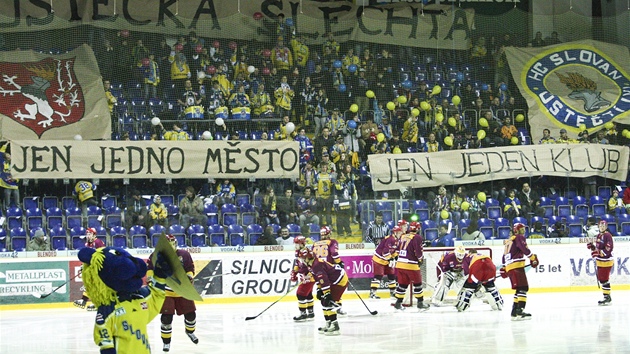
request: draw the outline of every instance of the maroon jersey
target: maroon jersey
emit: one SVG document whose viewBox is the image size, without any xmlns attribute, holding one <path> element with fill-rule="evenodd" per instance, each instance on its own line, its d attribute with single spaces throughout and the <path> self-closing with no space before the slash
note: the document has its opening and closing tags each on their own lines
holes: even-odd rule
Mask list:
<svg viewBox="0 0 630 354">
<path fill-rule="evenodd" d="M 322 261 L 316 258 L 315 258 L 313 263 L 311 267 L 311 271 L 317 283 L 321 289 L 325 292 L 330 289 L 331 285 L 335 285 L 346 286 L 348 279 L 344 270 L 341 266 L 326 261 Z"/>
<path fill-rule="evenodd" d="M 96 238 L 93 242 L 90 243 L 89 241 L 85 243 L 85 246 L 91 248 L 97 249 L 105 246 L 104 242 L 100 239 Z"/>
<path fill-rule="evenodd" d="M 443 254 L 443 255 L 438 263 L 438 265 L 443 272 L 453 271 L 454 272 L 462 272 L 462 265 L 463 261 L 458 260 L 454 251 L 450 251 Z"/>
<path fill-rule="evenodd" d="M 381 240 L 381 241 L 376 248 L 374 254 L 372 258 L 373 262 L 386 266 L 389 264 L 389 260 L 397 256 L 398 254 L 399 240 L 395 236 L 391 235 Z"/>
<path fill-rule="evenodd" d="M 341 259 L 339 257 L 338 250 L 339 246 L 337 241 L 333 239 L 327 240 L 322 240 L 315 243 L 312 250 L 316 258 L 331 263 L 335 264 L 340 263 Z"/>
<path fill-rule="evenodd" d="M 194 276 L 195 272 L 195 268 L 193 260 L 189 252 L 185 250 L 181 249 L 177 249 L 176 253 L 180 261 L 181 262 L 186 273 L 191 280 Z M 181 297 L 166 285 L 165 291 L 166 289 L 166 297 Z M 152 275 L 153 265 L 151 260 L 153 255 L 153 253 L 149 258 L 147 262 L 147 269 L 151 271 L 150 275 Z"/>
<path fill-rule="evenodd" d="M 525 236 L 518 234 L 510 237 L 505 243 L 503 259 L 503 264 L 505 264 L 506 271 L 508 271 L 519 268 L 525 268 L 525 259 L 531 256 L 531 252 L 528 247 L 526 241 Z"/>
<path fill-rule="evenodd" d="M 421 236 L 417 234 L 408 233 L 401 236 L 399 243 L 398 254 L 398 259 L 396 265 L 396 269 L 416 270 L 420 269 L 420 264 L 423 258 L 423 240 Z"/>
<path fill-rule="evenodd" d="M 614 262 L 613 257 L 613 239 L 611 234 L 607 231 L 598 233 L 595 244 L 597 255 L 595 258 L 597 267 L 612 267 Z"/>
</svg>

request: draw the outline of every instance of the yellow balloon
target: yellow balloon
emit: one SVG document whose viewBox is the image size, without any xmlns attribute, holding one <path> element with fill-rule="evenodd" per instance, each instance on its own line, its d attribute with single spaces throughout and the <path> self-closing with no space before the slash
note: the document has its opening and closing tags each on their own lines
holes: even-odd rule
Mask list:
<svg viewBox="0 0 630 354">
<path fill-rule="evenodd" d="M 405 104 L 407 101 L 407 97 L 405 96 L 399 96 L 398 95 L 397 100 L 400 104 Z"/>
<path fill-rule="evenodd" d="M 580 124 L 579 126 L 579 130 L 582 131 L 586 130 L 587 128 L 585 124 Z"/>
<path fill-rule="evenodd" d="M 467 211 L 470 207 L 470 203 L 466 201 L 465 201 L 461 203 L 461 206 L 460 206 L 463 211 Z"/>
<path fill-rule="evenodd" d="M 453 144 L 453 138 L 449 136 L 448 136 L 444 138 L 444 143 L 448 146 L 452 146 Z"/>
<path fill-rule="evenodd" d="M 454 117 L 450 117 L 449 116 L 448 121 L 449 126 L 454 127 L 456 126 L 457 122 L 457 121 Z"/>
<path fill-rule="evenodd" d="M 486 136 L 486 132 L 484 130 L 480 130 L 477 132 L 477 136 L 479 140 L 481 140 L 485 138 Z"/>
<path fill-rule="evenodd" d="M 375 95 L 374 91 L 370 90 L 369 90 L 367 91 L 366 92 L 366 97 L 370 98 L 374 98 L 375 96 Z"/>
<path fill-rule="evenodd" d="M 604 127 L 607 129 L 613 129 L 614 127 L 614 126 L 613 122 L 610 121 L 606 123 L 605 122 Z"/>
<path fill-rule="evenodd" d="M 441 218 L 444 219 L 448 219 L 449 215 L 449 212 L 445 210 L 442 210 L 440 213 Z"/>
<path fill-rule="evenodd" d="M 486 200 L 486 194 L 483 192 L 479 192 L 477 196 L 478 200 L 482 202 L 485 202 Z"/>
<path fill-rule="evenodd" d="M 517 145 L 519 143 L 519 139 L 516 137 L 512 137 L 510 141 L 512 145 Z"/>
<path fill-rule="evenodd" d="M 441 86 L 437 85 L 436 84 L 433 88 L 431 95 L 437 95 L 441 93 Z"/>
<path fill-rule="evenodd" d="M 377 141 L 379 142 L 383 142 L 385 138 L 385 135 L 383 133 L 379 133 L 377 136 Z"/>
<path fill-rule="evenodd" d="M 457 95 L 456 95 L 452 97 L 452 104 L 456 106 L 460 104 L 461 102 L 461 98 Z"/>
<path fill-rule="evenodd" d="M 420 107 L 424 110 L 426 111 L 430 110 L 431 107 L 429 103 L 425 101 L 423 101 L 420 103 Z"/>
<path fill-rule="evenodd" d="M 519 114 L 515 117 L 515 121 L 518 122 L 523 122 L 524 120 L 524 116 L 523 114 Z"/>
<path fill-rule="evenodd" d="M 392 150 L 393 155 L 394 154 L 401 154 L 402 152 L 400 148 L 396 147 Z"/>
<path fill-rule="evenodd" d="M 418 117 L 420 113 L 419 109 L 415 108 L 413 108 L 411 112 L 413 116 L 417 117 L 417 115 Z"/>
<path fill-rule="evenodd" d="M 441 122 L 444 120 L 444 115 L 441 113 L 437 113 L 435 117 L 436 119 L 436 121 Z"/>
<path fill-rule="evenodd" d="M 357 104 L 352 104 L 349 109 L 351 112 L 355 113 L 357 112 L 359 108 Z"/>
<path fill-rule="evenodd" d="M 630 136 L 630 131 L 626 129 L 625 128 L 622 132 L 622 136 L 627 137 L 629 134 Z"/>
<path fill-rule="evenodd" d="M 487 119 L 482 117 L 482 118 L 479 119 L 479 125 L 482 127 L 488 127 L 489 125 Z"/>
<path fill-rule="evenodd" d="M 623 136 L 626 138 L 630 139 L 630 131 L 627 131 Z"/>
<path fill-rule="evenodd" d="M 395 108 L 396 107 L 394 102 L 388 102 L 387 105 L 386 104 L 388 110 L 393 111 Z"/>
</svg>

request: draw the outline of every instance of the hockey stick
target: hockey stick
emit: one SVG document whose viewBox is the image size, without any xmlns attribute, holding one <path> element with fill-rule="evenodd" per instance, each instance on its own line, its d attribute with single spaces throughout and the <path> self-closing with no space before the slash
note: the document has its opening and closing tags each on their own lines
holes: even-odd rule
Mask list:
<svg viewBox="0 0 630 354">
<path fill-rule="evenodd" d="M 360 300 L 371 315 L 377 315 L 378 313 L 376 310 L 372 311 L 370 310 L 365 302 L 361 297 L 352 283 L 348 280 L 348 283 L 359 299 Z"/>
<path fill-rule="evenodd" d="M 258 314 L 255 316 L 246 317 L 245 320 L 246 321 L 252 320 L 255 319 L 261 315 L 274 305 L 280 301 L 295 289 L 302 283 L 298 283 L 292 287 L 283 295 Z"/>
<path fill-rule="evenodd" d="M 47 297 L 51 295 L 57 291 L 64 286 L 68 284 L 68 283 L 76 278 L 81 275 L 81 271 L 79 271 L 76 275 L 56 288 L 54 289 L 50 292 L 46 294 L 42 294 L 35 292 L 32 293 L 32 296 L 42 299 Z"/>
</svg>

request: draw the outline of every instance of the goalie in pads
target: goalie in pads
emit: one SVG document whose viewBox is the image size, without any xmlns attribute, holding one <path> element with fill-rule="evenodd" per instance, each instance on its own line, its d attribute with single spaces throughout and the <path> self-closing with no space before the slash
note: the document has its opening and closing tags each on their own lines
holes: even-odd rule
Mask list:
<svg viewBox="0 0 630 354">
<path fill-rule="evenodd" d="M 461 245 L 456 247 L 454 251 L 446 252 L 441 258 L 437 266 L 438 278 L 439 280 L 432 298 L 432 304 L 436 306 L 440 306 L 449 290 L 449 289 L 454 288 L 459 284 L 463 277 L 462 270 L 462 263 L 466 254 L 466 249 Z"/>
<path fill-rule="evenodd" d="M 493 263 L 491 258 L 485 255 L 477 254 L 475 250 L 471 250 L 469 254 L 465 255 L 462 264 L 463 273 L 467 278 L 458 296 L 458 302 L 456 307 L 459 312 L 465 311 L 470 305 L 470 301 L 473 294 L 479 287 L 483 286 L 488 294 L 488 301 L 493 310 L 502 310 L 503 306 L 503 300 L 494 283 L 496 275 L 496 267 Z"/>
</svg>

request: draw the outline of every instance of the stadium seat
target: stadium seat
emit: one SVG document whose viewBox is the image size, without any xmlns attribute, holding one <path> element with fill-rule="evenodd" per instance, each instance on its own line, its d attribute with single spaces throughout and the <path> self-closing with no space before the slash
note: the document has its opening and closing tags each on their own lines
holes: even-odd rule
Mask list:
<svg viewBox="0 0 630 354">
<path fill-rule="evenodd" d="M 219 216 L 218 209 L 217 205 L 210 203 L 206 203 L 204 206 L 204 212 L 208 218 L 208 222 L 207 226 L 209 226 L 214 225 L 219 223 Z"/>
<path fill-rule="evenodd" d="M 55 250 L 63 250 L 67 249 L 67 234 L 65 228 L 61 227 L 53 227 L 49 232 L 51 239 L 52 248 Z"/>
<path fill-rule="evenodd" d="M 86 230 L 84 227 L 79 226 L 72 228 L 70 231 L 70 236 L 74 251 L 85 247 L 86 239 Z"/>
<path fill-rule="evenodd" d="M 490 239 L 494 237 L 494 221 L 493 219 L 485 218 L 480 218 L 478 221 L 479 231 L 483 233 L 486 239 Z"/>
<path fill-rule="evenodd" d="M 241 224 L 242 226 L 247 227 L 248 225 L 256 223 L 257 218 L 257 214 L 254 206 L 248 203 L 247 203 L 240 205 L 240 216 Z"/>
<path fill-rule="evenodd" d="M 49 207 L 46 211 L 46 225 L 48 229 L 52 228 L 56 226 L 63 226 L 63 214 L 60 208 L 56 207 Z"/>
<path fill-rule="evenodd" d="M 178 247 L 186 247 L 186 241 L 185 239 L 186 235 L 186 231 L 184 227 L 182 225 L 178 224 L 172 224 L 174 225 L 170 225 L 168 229 L 168 233 L 172 235 L 176 238 Z M 157 243 L 153 243 L 154 246 Z M 153 242 L 153 237 L 152 240 Z"/>
<path fill-rule="evenodd" d="M 255 245 L 257 241 L 262 235 L 264 231 L 263 230 L 262 226 L 258 224 L 251 224 L 246 226 L 246 233 L 249 241 L 249 245 Z"/>
<path fill-rule="evenodd" d="M 21 208 L 16 206 L 12 207 L 9 207 L 6 212 L 7 221 L 8 225 L 8 229 L 11 230 L 15 228 L 22 227 L 24 226 L 23 219 L 23 212 Z"/>
<path fill-rule="evenodd" d="M 210 245 L 224 246 L 225 244 L 225 232 L 224 227 L 218 224 L 208 225 L 208 236 L 211 243 Z"/>
<path fill-rule="evenodd" d="M 35 196 L 31 196 L 23 198 L 22 208 L 25 210 L 37 208 L 40 208 L 39 197 Z"/>
<path fill-rule="evenodd" d="M 59 207 L 59 201 L 57 197 L 55 196 L 44 196 L 42 199 L 42 206 L 43 210 L 47 210 L 54 207 L 57 208 Z"/>
<path fill-rule="evenodd" d="M 301 229 L 299 225 L 291 223 L 290 223 L 286 225 L 286 226 L 289 231 L 289 235 L 292 237 L 297 237 L 295 236 L 301 235 Z"/>
<path fill-rule="evenodd" d="M 321 236 L 320 232 L 321 228 L 318 224 L 308 223 L 307 225 L 309 228 L 309 238 L 315 242 L 319 241 Z"/>
<path fill-rule="evenodd" d="M 147 248 L 147 231 L 145 227 L 140 225 L 134 225 L 129 229 L 128 233 L 131 240 L 132 246 L 134 248 Z M 159 226 L 163 228 L 163 226 L 159 225 L 155 225 L 151 227 Z"/>
<path fill-rule="evenodd" d="M 28 230 L 40 228 L 44 228 L 44 217 L 42 212 L 40 208 L 36 207 L 32 207 L 34 208 L 28 209 L 26 211 L 26 221 Z"/>
<path fill-rule="evenodd" d="M 89 206 L 87 209 L 87 227 L 92 228 L 94 228 L 98 226 L 102 226 L 102 222 L 104 218 L 104 216 L 102 210 L 99 206 Z"/>
<path fill-rule="evenodd" d="M 224 226 L 228 226 L 239 223 L 238 222 L 238 211 L 236 205 L 230 203 L 226 203 L 221 206 L 221 224 Z"/>
<path fill-rule="evenodd" d="M 9 234 L 10 238 L 11 249 L 15 251 L 25 251 L 27 244 L 27 235 L 25 230 L 21 227 L 16 227 L 11 229 Z"/>
<path fill-rule="evenodd" d="M 437 225 L 434 220 L 429 219 L 427 219 L 422 222 L 422 230 L 424 235 L 424 239 L 428 241 L 432 241 L 438 238 L 439 234 L 438 230 Z"/>
<path fill-rule="evenodd" d="M 7 238 L 7 234 L 6 229 L 2 228 L 0 228 L 0 252 L 3 252 L 7 250 L 7 244 L 8 246 Z"/>
<path fill-rule="evenodd" d="M 166 229 L 163 225 L 155 224 L 148 229 L 148 237 L 151 241 L 152 248 L 153 246 L 154 248 L 157 244 L 159 237 L 162 233 L 166 233 Z M 132 235 L 131 230 L 130 228 L 130 236 Z"/>
<path fill-rule="evenodd" d="M 194 224 L 187 227 L 187 236 L 191 247 L 207 247 L 206 241 L 206 237 L 205 226 L 201 225 Z"/>
<path fill-rule="evenodd" d="M 65 210 L 66 224 L 67 229 L 71 229 L 78 226 L 83 226 L 83 219 L 81 214 L 81 210 L 77 207 L 71 207 Z"/>
<path fill-rule="evenodd" d="M 244 245 L 245 241 L 244 234 L 244 230 L 242 226 L 240 225 L 234 224 L 230 224 L 227 229 L 227 233 L 229 241 L 230 246 L 240 246 Z"/>
<path fill-rule="evenodd" d="M 110 236 L 112 240 L 112 247 L 126 248 L 128 247 L 127 240 L 127 229 L 122 226 L 116 226 L 111 228 L 110 229 Z"/>
<path fill-rule="evenodd" d="M 106 228 L 110 229 L 117 226 L 122 226 L 122 210 L 118 207 L 117 206 L 111 208 L 106 211 L 105 220 L 105 224 Z"/>
</svg>

